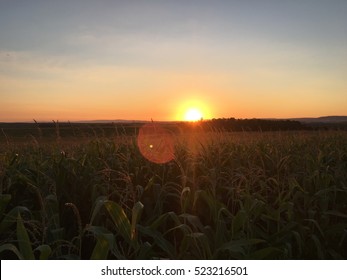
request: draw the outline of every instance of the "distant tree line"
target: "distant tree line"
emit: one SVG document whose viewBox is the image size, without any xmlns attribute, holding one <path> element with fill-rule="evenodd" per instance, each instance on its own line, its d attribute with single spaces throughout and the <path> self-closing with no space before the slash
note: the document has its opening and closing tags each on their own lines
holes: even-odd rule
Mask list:
<svg viewBox="0 0 347 280">
<path fill-rule="evenodd" d="M 340 130 L 347 131 L 347 122 L 326 123 L 323 122 L 318 122 L 314 123 L 311 123 L 305 124 L 305 126 L 312 130 Z"/>
<path fill-rule="evenodd" d="M 14 137 L 14 139 L 20 138 L 31 139 L 32 136 L 40 138 L 50 138 L 54 139 L 58 137 L 109 137 L 127 135 L 136 135 L 141 127 L 145 123 L 135 122 L 129 122 L 123 123 L 119 122 L 111 123 L 72 123 L 68 122 L 24 123 L 0 123 L 0 143 Z M 347 122 L 331 123 L 316 123 L 318 122 L 305 123 L 294 120 L 255 119 L 217 118 L 219 119 L 204 120 L 193 123 L 187 122 L 156 122 L 154 123 L 168 129 L 175 133 L 182 131 L 188 132 L 192 130 L 201 128 L 205 131 L 224 131 L 228 132 L 251 131 L 259 132 L 260 131 L 284 131 L 313 130 L 340 130 L 347 131 Z"/>
<path fill-rule="evenodd" d="M 276 120 L 254 119 L 246 119 L 224 118 L 220 118 L 218 119 L 214 119 L 207 121 L 202 122 L 203 128 L 210 128 L 223 131 L 278 131 L 299 130 L 306 129 L 308 128 L 298 121 L 288 120 Z"/>
</svg>

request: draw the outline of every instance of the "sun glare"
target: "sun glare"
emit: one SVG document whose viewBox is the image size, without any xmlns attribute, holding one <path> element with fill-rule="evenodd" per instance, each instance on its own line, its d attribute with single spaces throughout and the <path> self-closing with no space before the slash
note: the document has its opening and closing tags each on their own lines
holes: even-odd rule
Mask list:
<svg viewBox="0 0 347 280">
<path fill-rule="evenodd" d="M 201 112 L 197 109 L 195 108 L 191 108 L 187 110 L 185 114 L 184 119 L 187 121 L 197 121 L 202 120 L 203 116 Z"/>
<path fill-rule="evenodd" d="M 210 107 L 211 103 L 203 98 L 203 96 L 194 98 L 191 97 L 185 100 L 177 100 L 177 104 L 172 108 L 176 108 L 176 115 L 175 119 L 179 121 L 184 121 L 195 122 L 199 121 L 203 119 L 206 120 L 211 119 L 213 115 Z"/>
</svg>

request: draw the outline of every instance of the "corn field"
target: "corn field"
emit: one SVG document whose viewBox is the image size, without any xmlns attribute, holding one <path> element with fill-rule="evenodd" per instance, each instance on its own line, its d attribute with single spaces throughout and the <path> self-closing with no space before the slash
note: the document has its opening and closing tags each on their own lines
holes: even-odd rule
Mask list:
<svg viewBox="0 0 347 280">
<path fill-rule="evenodd" d="M 169 162 L 156 163 L 149 160 L 140 152 L 137 135 L 120 135 L 116 137 L 103 137 L 96 135 L 82 141 L 77 139 L 66 141 L 61 137 L 51 141 L 33 137 L 19 143 L 8 139 L 0 144 L 0 259 L 347 259 L 347 132 L 240 132 L 236 133 L 195 131 L 190 133 L 176 133 L 172 135 L 173 149 Z"/>
</svg>

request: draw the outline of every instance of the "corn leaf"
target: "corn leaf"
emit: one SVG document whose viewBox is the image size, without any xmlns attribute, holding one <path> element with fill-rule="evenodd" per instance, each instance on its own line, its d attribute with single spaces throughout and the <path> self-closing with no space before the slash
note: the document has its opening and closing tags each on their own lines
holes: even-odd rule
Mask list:
<svg viewBox="0 0 347 280">
<path fill-rule="evenodd" d="M 1 219 L 7 206 L 11 199 L 11 195 L 9 194 L 3 194 L 1 195 L 0 196 L 0 217 Z"/>
<path fill-rule="evenodd" d="M 38 251 L 40 252 L 40 256 L 39 259 L 42 260 L 47 260 L 51 254 L 52 252 L 51 247 L 49 245 L 43 244 L 45 245 L 41 245 L 37 247 L 34 251 Z"/>
<path fill-rule="evenodd" d="M 97 242 L 93 250 L 92 254 L 90 258 L 92 260 L 106 260 L 108 256 L 109 251 L 113 248 L 115 239 L 113 234 L 106 229 L 102 227 L 93 226 L 89 226 L 88 228 L 87 226 L 87 231 L 91 232 L 96 238 Z"/>
<path fill-rule="evenodd" d="M 107 201 L 103 203 L 108 212 L 113 222 L 117 229 L 119 234 L 129 243 L 131 243 L 131 226 L 129 220 L 124 211 L 122 207 L 118 204 L 112 201 Z"/>
<path fill-rule="evenodd" d="M 11 227 L 16 221 L 17 223 L 17 218 L 19 213 L 30 213 L 29 209 L 25 207 L 21 206 L 17 206 L 12 209 L 7 213 L 6 213 L 4 217 L 1 221 L 0 226 L 0 233 L 4 232 L 5 231 Z"/>
<path fill-rule="evenodd" d="M 17 225 L 17 239 L 20 251 L 24 259 L 31 260 L 35 259 L 32 248 L 30 240 L 26 229 L 23 223 L 23 221 L 20 214 L 18 212 Z"/>
<path fill-rule="evenodd" d="M 7 251 L 11 251 L 13 253 L 17 256 L 19 260 L 22 260 L 23 258 L 22 254 L 18 251 L 17 247 L 12 244 L 7 243 L 0 246 L 0 253 Z"/>
<path fill-rule="evenodd" d="M 131 239 L 134 240 L 136 236 L 136 226 L 141 216 L 142 210 L 143 212 L 144 205 L 139 201 L 133 206 L 132 213 L 131 231 Z"/>
</svg>

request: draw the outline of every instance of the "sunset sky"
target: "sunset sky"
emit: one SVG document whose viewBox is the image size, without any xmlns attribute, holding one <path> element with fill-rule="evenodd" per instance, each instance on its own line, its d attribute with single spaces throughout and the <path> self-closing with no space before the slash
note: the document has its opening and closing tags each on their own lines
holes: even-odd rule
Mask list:
<svg viewBox="0 0 347 280">
<path fill-rule="evenodd" d="M 231 117 L 240 118 L 273 118 L 314 117 L 330 115 L 347 115 L 347 0 L 293 0 L 289 1 L 269 0 L 218 0 L 132 1 L 100 0 L 96 1 L 0 0 L 0 122 L 13 121 L 89 120 L 104 119 L 153 120 L 181 120 L 188 108 L 198 108 L 205 118 Z"/>
</svg>

